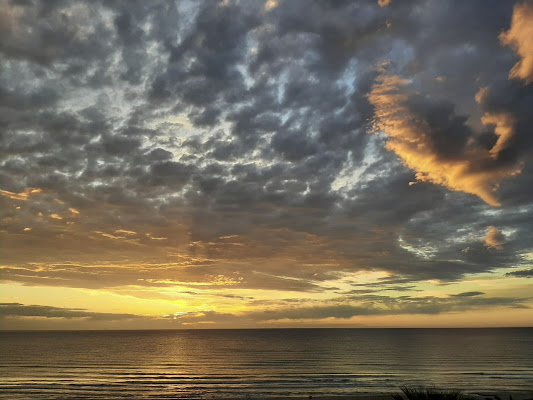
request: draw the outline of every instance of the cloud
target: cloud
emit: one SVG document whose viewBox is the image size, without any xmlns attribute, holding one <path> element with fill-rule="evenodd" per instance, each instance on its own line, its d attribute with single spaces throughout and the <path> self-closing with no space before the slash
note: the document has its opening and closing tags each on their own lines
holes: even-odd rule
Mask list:
<svg viewBox="0 0 533 400">
<path fill-rule="evenodd" d="M 409 293 L 419 281 L 457 282 L 465 276 L 511 267 L 526 268 L 522 254 L 530 253 L 533 240 L 531 111 L 533 100 L 531 88 L 507 77 L 515 61 L 509 48 L 500 44 L 498 34 L 510 26 L 513 2 L 452 1 L 448 4 L 410 0 L 392 2 L 369 0 L 353 2 L 291 1 L 224 2 L 224 6 L 209 1 L 153 2 L 4 2 L 0 44 L 3 62 L 0 83 L 0 179 L 2 183 L 2 225 L 0 236 L 3 281 L 34 285 L 96 289 L 152 291 L 164 297 L 172 287 L 216 290 L 221 296 L 255 289 L 325 297 L 353 289 L 339 285 L 339 275 L 378 270 L 392 277 L 373 286 L 352 286 L 371 293 L 395 290 Z M 480 241 L 488 225 L 513 233 L 499 252 Z M 374 116 L 380 135 L 368 135 L 369 123 Z M 375 66 L 389 60 L 389 73 L 380 75 Z"/>
<path fill-rule="evenodd" d="M 460 297 L 466 297 L 479 296 L 485 294 L 484 292 L 474 291 L 470 291 L 472 292 L 465 292 L 453 295 L 451 296 Z"/>
<path fill-rule="evenodd" d="M 513 67 L 509 74 L 509 78 L 523 80 L 527 84 L 533 82 L 533 43 L 531 39 L 533 36 L 533 3 L 529 1 L 519 2 L 514 6 L 510 30 L 501 33 L 499 37 L 502 44 L 509 46 L 517 53 L 520 59 Z"/>
<path fill-rule="evenodd" d="M 267 11 L 269 11 L 277 7 L 278 5 L 278 1 L 276 0 L 268 0 L 265 2 L 264 9 Z"/>
<path fill-rule="evenodd" d="M 520 277 L 529 278 L 533 278 L 533 269 L 528 269 L 530 270 L 519 270 L 506 273 L 506 276 L 512 276 L 522 278 Z"/>
<path fill-rule="evenodd" d="M 526 299 L 518 298 L 486 297 L 479 297 L 484 294 L 480 292 L 467 292 L 448 297 L 440 298 L 430 296 L 420 297 L 402 296 L 398 298 L 385 296 L 359 294 L 353 297 L 360 303 L 339 303 L 325 302 L 310 306 L 303 306 L 281 307 L 259 311 L 248 311 L 234 314 L 212 311 L 178 312 L 171 314 L 152 317 L 123 313 L 109 313 L 91 312 L 86 310 L 38 305 L 26 305 L 18 303 L 0 303 L 0 316 L 5 317 L 32 317 L 74 319 L 81 319 L 99 321 L 114 321 L 150 318 L 174 321 L 179 325 L 187 325 L 195 323 L 224 323 L 252 321 L 305 320 L 318 320 L 327 318 L 348 319 L 357 316 L 418 314 L 436 314 L 496 307 L 528 308 L 523 304 Z"/>
<path fill-rule="evenodd" d="M 147 316 L 125 313 L 92 312 L 83 309 L 37 305 L 27 305 L 19 303 L 0 303 L 0 314 L 3 329 L 13 329 L 21 326 L 28 328 L 42 327 L 43 322 L 49 326 L 60 326 L 73 327 L 68 321 L 86 324 L 105 324 L 97 326 L 116 327 L 118 323 L 122 329 L 142 326 L 143 322 L 160 328 L 199 327 L 210 324 L 214 327 L 255 326 L 259 324 L 306 320 L 316 322 L 326 319 L 345 320 L 361 316 L 416 315 L 435 315 L 477 310 L 488 310 L 501 307 L 508 308 L 527 309 L 527 298 L 509 297 L 486 297 L 480 292 L 466 292 L 446 297 L 437 297 L 429 296 L 413 297 L 406 295 L 398 297 L 361 293 L 325 301 L 312 301 L 308 299 L 285 299 L 273 301 L 251 301 L 250 304 L 264 308 L 239 312 L 221 312 L 207 309 L 196 311 L 188 311 L 178 310 L 174 313 Z M 238 301 L 250 299 L 237 296 Z M 196 296 L 200 294 L 190 292 Z"/>
<path fill-rule="evenodd" d="M 18 193 L 14 193 L 9 191 L 4 190 L 0 190 L 0 195 L 4 196 L 10 199 L 26 201 L 31 195 L 38 194 L 42 192 L 42 189 L 36 188 L 27 188 L 22 192 Z"/>
<path fill-rule="evenodd" d="M 86 310 L 39 305 L 26 305 L 18 303 L 0 303 L 0 317 L 37 317 L 52 318 L 75 319 L 80 318 L 95 321 L 112 321 L 141 318 L 140 316 L 131 314 L 117 313 L 112 313 L 90 312 Z"/>
<path fill-rule="evenodd" d="M 400 298 L 395 298 L 384 296 L 368 296 L 364 305 L 343 304 L 337 305 L 324 305 L 284 308 L 253 313 L 249 313 L 248 317 L 261 321 L 292 320 L 303 320 L 308 319 L 313 320 L 329 318 L 342 319 L 348 319 L 358 316 L 381 315 L 424 314 L 434 315 L 445 313 L 479 309 L 485 309 L 494 307 L 529 308 L 522 303 L 527 299 L 495 297 L 477 297 L 481 294 L 468 294 L 442 298 L 438 298 L 429 296 L 416 298 L 407 296 Z"/>
<path fill-rule="evenodd" d="M 503 245 L 506 241 L 505 236 L 503 233 L 493 226 L 487 226 L 487 235 L 483 238 L 486 247 L 495 249 L 496 250 L 503 250 Z"/>
<path fill-rule="evenodd" d="M 495 125 L 494 132 L 498 136 L 498 140 L 490 150 L 491 158 L 497 158 L 499 153 L 506 148 L 508 143 L 511 139 L 514 134 L 514 117 L 509 113 L 502 113 L 498 114 L 490 113 L 485 113 L 481 120 L 484 125 Z"/>
<path fill-rule="evenodd" d="M 15 3 L 3 0 L 1 17 L 2 23 L 0 46 L 0 51 L 12 58 L 19 59 L 27 59 L 40 65 L 49 65 L 57 60 L 91 59 L 93 55 L 103 57 L 108 52 L 109 47 L 101 43 L 97 46 L 97 40 L 99 35 L 108 29 L 98 18 L 94 18 L 97 13 L 98 6 L 94 7 L 80 2 L 74 2 L 68 5 L 56 4 L 51 5 L 39 3 L 35 4 L 27 3 Z M 33 29 L 26 29 L 31 22 Z"/>
<path fill-rule="evenodd" d="M 404 165 L 416 172 L 416 180 L 424 182 L 430 182 L 447 187 L 448 189 L 474 194 L 490 205 L 499 206 L 495 191 L 501 181 L 517 174 L 522 170 L 518 166 L 499 166 L 491 161 L 491 155 L 497 154 L 511 135 L 509 126 L 511 118 L 507 117 L 485 116 L 485 123 L 497 124 L 499 140 L 488 152 L 482 148 L 470 146 L 468 139 L 474 135 L 464 123 L 464 118 L 454 115 L 453 110 L 444 104 L 432 104 L 431 100 L 407 91 L 410 82 L 397 76 L 390 76 L 384 72 L 377 80 L 368 96 L 369 100 L 375 108 L 375 134 L 382 132 L 387 136 L 386 149 L 395 152 Z"/>
</svg>

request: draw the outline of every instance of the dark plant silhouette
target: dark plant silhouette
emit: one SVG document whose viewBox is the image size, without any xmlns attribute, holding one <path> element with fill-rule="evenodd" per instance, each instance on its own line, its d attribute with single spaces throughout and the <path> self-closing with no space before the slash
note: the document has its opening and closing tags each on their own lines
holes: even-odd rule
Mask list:
<svg viewBox="0 0 533 400">
<path fill-rule="evenodd" d="M 468 400 L 472 398 L 468 396 L 463 394 L 462 395 L 462 391 L 458 389 L 439 389 L 432 387 L 415 387 L 404 386 L 399 387 L 408 400 Z M 399 394 L 394 394 L 392 397 L 396 400 L 405 400 L 403 396 Z"/>
</svg>

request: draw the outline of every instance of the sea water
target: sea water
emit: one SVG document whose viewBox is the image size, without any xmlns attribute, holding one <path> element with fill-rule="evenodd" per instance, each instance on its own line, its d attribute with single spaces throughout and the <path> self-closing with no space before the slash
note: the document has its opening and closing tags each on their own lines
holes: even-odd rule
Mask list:
<svg viewBox="0 0 533 400">
<path fill-rule="evenodd" d="M 469 390 L 531 390 L 533 386 L 533 328 L 506 328 L 502 329 L 290 329 L 222 330 L 128 331 L 22 331 L 0 333 L 0 398 L 9 399 L 195 398 L 257 398 L 273 396 L 344 395 L 367 393 L 395 393 L 400 385 L 433 385 L 440 388 L 461 388 Z"/>
</svg>

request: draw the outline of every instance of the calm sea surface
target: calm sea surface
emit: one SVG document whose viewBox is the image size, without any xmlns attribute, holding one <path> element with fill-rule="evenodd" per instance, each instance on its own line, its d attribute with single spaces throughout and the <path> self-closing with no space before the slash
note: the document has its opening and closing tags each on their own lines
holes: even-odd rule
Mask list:
<svg viewBox="0 0 533 400">
<path fill-rule="evenodd" d="M 372 393 L 393 392 L 402 384 L 427 385 L 449 388 L 525 390 L 533 388 L 533 328 L 503 329 L 342 329 L 223 330 L 57 332 L 0 332 L 0 399 L 186 398 L 228 397 L 255 398 L 268 396 Z"/>
</svg>

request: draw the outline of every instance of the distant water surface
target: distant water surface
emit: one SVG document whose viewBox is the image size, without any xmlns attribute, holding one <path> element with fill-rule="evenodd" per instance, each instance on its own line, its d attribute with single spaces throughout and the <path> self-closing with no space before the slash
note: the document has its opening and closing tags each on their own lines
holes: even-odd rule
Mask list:
<svg viewBox="0 0 533 400">
<path fill-rule="evenodd" d="M 110 398 L 236 398 L 296 395 L 345 395 L 349 394 L 395 392 L 402 384 L 429 385 L 446 388 L 456 387 L 471 390 L 531 390 L 533 386 L 533 328 L 507 328 L 503 329 L 304 329 L 139 331 L 78 331 L 0 332 L 0 399 L 87 399 Z"/>
</svg>

